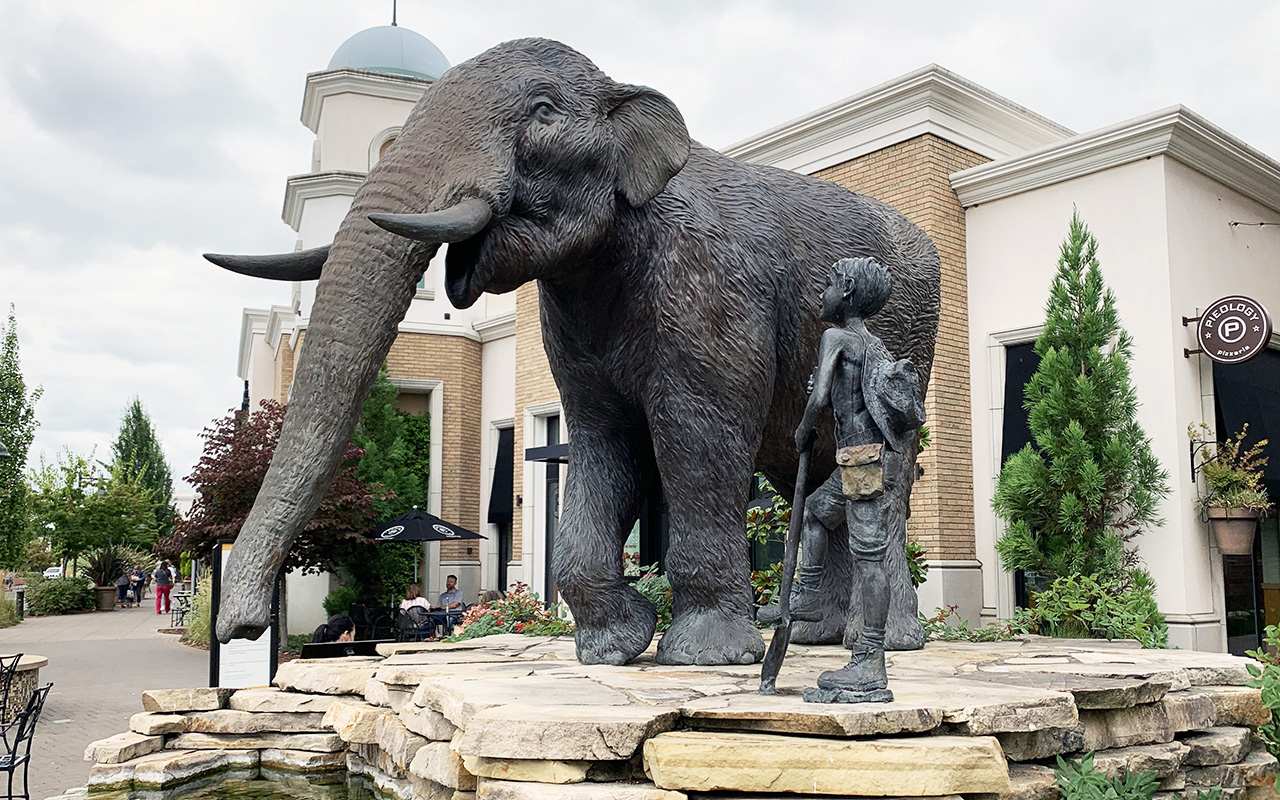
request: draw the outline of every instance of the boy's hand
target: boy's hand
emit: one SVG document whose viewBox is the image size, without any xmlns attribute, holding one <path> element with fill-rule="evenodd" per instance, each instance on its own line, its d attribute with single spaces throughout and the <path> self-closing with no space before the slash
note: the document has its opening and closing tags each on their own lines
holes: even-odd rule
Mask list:
<svg viewBox="0 0 1280 800">
<path fill-rule="evenodd" d="M 795 432 L 795 442 L 797 455 L 804 452 L 809 447 L 813 440 L 815 435 L 815 430 L 802 424 Z"/>
</svg>

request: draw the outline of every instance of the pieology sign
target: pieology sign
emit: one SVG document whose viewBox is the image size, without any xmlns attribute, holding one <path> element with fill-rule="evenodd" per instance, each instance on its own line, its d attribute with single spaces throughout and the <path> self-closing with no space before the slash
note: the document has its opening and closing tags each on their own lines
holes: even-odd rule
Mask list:
<svg viewBox="0 0 1280 800">
<path fill-rule="evenodd" d="M 1235 364 L 1247 361 L 1267 347 L 1272 333 L 1272 324 L 1269 314 L 1261 304 L 1250 298 L 1242 296 L 1228 296 L 1213 303 L 1201 315 L 1197 328 L 1199 344 L 1205 354 L 1216 363 Z"/>
</svg>

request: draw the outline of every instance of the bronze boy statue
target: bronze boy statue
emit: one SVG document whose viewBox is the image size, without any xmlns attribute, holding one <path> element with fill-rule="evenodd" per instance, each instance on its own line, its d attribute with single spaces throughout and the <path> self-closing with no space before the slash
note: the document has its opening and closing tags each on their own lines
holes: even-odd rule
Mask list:
<svg viewBox="0 0 1280 800">
<path fill-rule="evenodd" d="M 891 273 L 873 258 L 862 258 L 837 261 L 822 299 L 822 320 L 840 325 L 823 332 L 811 395 L 795 437 L 798 452 L 810 448 L 821 413 L 829 406 L 834 417 L 838 468 L 807 500 L 803 515 L 803 558 L 793 619 L 816 619 L 817 596 L 829 531 L 846 522 L 851 549 L 861 576 L 862 595 L 850 600 L 862 603 L 862 626 L 848 666 L 823 673 L 818 680 L 818 689 L 806 689 L 804 699 L 813 702 L 887 702 L 893 699 L 888 687 L 884 658 L 885 629 L 889 603 L 889 585 L 884 560 L 893 524 L 905 525 L 905 518 L 891 513 L 900 492 L 909 491 L 909 483 L 901 478 L 905 455 L 925 418 L 918 376 L 909 360 L 894 360 L 880 339 L 866 328 L 865 319 L 881 310 L 892 292 Z"/>
</svg>

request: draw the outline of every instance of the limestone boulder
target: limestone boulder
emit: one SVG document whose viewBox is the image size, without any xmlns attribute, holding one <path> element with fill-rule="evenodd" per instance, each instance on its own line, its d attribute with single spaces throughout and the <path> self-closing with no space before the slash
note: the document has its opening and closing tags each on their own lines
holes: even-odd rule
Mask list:
<svg viewBox="0 0 1280 800">
<path fill-rule="evenodd" d="M 506 677 L 490 677 L 437 675 L 424 681 L 414 693 L 413 704 L 439 711 L 455 726 L 466 729 L 472 716 L 485 709 L 508 704 L 528 704 L 542 706 L 626 706 L 633 702 L 627 694 L 582 677 L 563 677 L 536 674 L 536 670 L 516 663 Z"/>
<path fill-rule="evenodd" d="M 279 665 L 274 681 L 275 685 L 282 689 L 295 692 L 330 695 L 362 695 L 366 683 L 378 669 L 382 659 L 370 657 L 352 657 L 339 659 L 299 659 Z"/>
<path fill-rule="evenodd" d="M 101 764 L 119 764 L 161 750 L 164 744 L 164 736 L 147 735 L 131 732 L 127 732 L 93 742 L 88 745 L 84 753 L 84 760 Z"/>
<path fill-rule="evenodd" d="M 1073 728 L 1051 728 L 1039 731 L 996 734 L 1006 756 L 1010 761 L 1019 762 L 1035 761 L 1061 755 L 1079 752 L 1085 749 L 1085 729 L 1083 723 Z"/>
<path fill-rule="evenodd" d="M 1084 749 L 1093 751 L 1148 744 L 1165 743 L 1173 740 L 1175 731 L 1163 703 L 1150 704 L 1124 709 L 1085 711 L 1080 712 L 1080 720 L 1084 728 Z"/>
<path fill-rule="evenodd" d="M 165 714 L 149 712 L 141 712 L 131 716 L 129 728 L 133 732 L 150 736 L 182 733 L 186 731 L 186 716 L 179 714 Z"/>
<path fill-rule="evenodd" d="M 1252 743 L 1252 735 L 1248 728 L 1216 727 L 1204 732 L 1185 737 L 1180 741 L 1190 749 L 1185 763 L 1190 766 L 1212 766 L 1236 763 L 1244 759 L 1251 749 Z"/>
<path fill-rule="evenodd" d="M 180 750 L 236 749 L 268 749 L 299 750 L 315 752 L 339 752 L 345 748 L 341 738 L 334 734 L 324 733 L 304 733 L 294 734 L 268 733 L 238 735 L 225 734 L 185 733 L 172 738 L 166 745 L 167 749 Z"/>
<path fill-rule="evenodd" d="M 689 727 L 701 730 L 731 730 L 837 736 L 860 736 L 923 732 L 935 729 L 943 723 L 944 710 L 940 706 L 919 704 L 895 698 L 895 702 L 886 704 L 827 704 L 805 703 L 801 697 L 793 695 L 761 696 L 753 692 L 694 699 L 680 704 L 681 713 Z"/>
<path fill-rule="evenodd" d="M 457 746 L 460 754 L 502 759 L 543 759 L 573 761 L 625 760 L 631 758 L 646 739 L 673 728 L 679 711 L 645 706 L 571 706 L 510 704 L 486 709 L 472 716 L 460 735 Z"/>
<path fill-rule="evenodd" d="M 1189 748 L 1178 742 L 1171 742 L 1162 744 L 1136 746 L 1099 751 L 1094 754 L 1094 769 L 1112 777 L 1120 777 L 1126 772 L 1155 772 L 1157 778 L 1164 779 L 1176 775 L 1186 759 Z"/>
<path fill-rule="evenodd" d="M 253 712 L 225 709 L 216 711 L 196 712 L 186 715 L 187 732 L 230 734 L 250 734 L 266 732 L 293 733 L 320 733 L 326 730 L 321 724 L 324 714 L 317 712 L 306 713 L 286 712 Z"/>
<path fill-rule="evenodd" d="M 239 689 L 229 699 L 228 708 L 239 711 L 259 713 L 324 713 L 337 699 L 330 695 L 283 691 L 277 688 Z"/>
<path fill-rule="evenodd" d="M 391 714 L 385 714 L 377 718 L 375 725 L 375 739 L 378 747 L 397 767 L 402 772 L 407 770 L 418 749 L 427 744 L 428 740 L 409 731 L 397 717 Z"/>
<path fill-rule="evenodd" d="M 1216 726 L 1217 712 L 1212 700 L 1200 691 L 1181 691 L 1169 693 L 1160 702 L 1171 729 L 1176 733 L 1206 730 Z"/>
<path fill-rule="evenodd" d="M 1270 712 L 1262 703 L 1260 689 L 1230 686 L 1205 686 L 1192 690 L 1208 697 L 1214 705 L 1217 714 L 1216 721 L 1217 726 L 1240 726 L 1255 727 L 1268 723 L 1271 718 Z"/>
<path fill-rule="evenodd" d="M 476 788 L 476 777 L 466 769 L 461 756 L 447 742 L 430 742 L 417 750 L 409 768 L 409 774 L 413 777 L 432 782 L 454 789 L 473 792 Z"/>
<path fill-rule="evenodd" d="M 644 743 L 644 769 L 658 788 L 688 791 L 778 792 L 857 795 L 885 797 L 933 796 L 962 793 L 1008 793 L 1012 789 L 1006 760 L 995 737 L 938 736 L 843 740 L 790 736 L 695 732 L 669 732 L 653 737 Z"/>
<path fill-rule="evenodd" d="M 1011 788 L 1008 793 L 998 794 L 987 793 L 968 795 L 966 800 L 1059 800 L 1060 794 L 1057 787 L 1053 768 L 1036 764 L 1009 764 Z"/>
<path fill-rule="evenodd" d="M 1277 774 L 1277 760 L 1262 748 L 1248 754 L 1241 763 L 1191 768 L 1186 770 L 1186 779 L 1189 786 L 1214 787 L 1243 787 L 1275 785 Z"/>
<path fill-rule="evenodd" d="M 436 741 L 450 741 L 458 730 L 443 714 L 438 711 L 410 704 L 405 706 L 398 715 L 407 729 L 429 740 Z"/>
<path fill-rule="evenodd" d="M 480 779 L 476 794 L 476 800 L 686 800 L 689 796 L 682 792 L 660 789 L 650 784 L 618 783 L 586 783 L 567 785 L 509 781 L 489 778 Z"/>
<path fill-rule="evenodd" d="M 389 709 L 371 705 L 360 700 L 341 700 L 332 704 L 322 717 L 322 726 L 333 731 L 346 742 L 365 744 L 377 744 L 377 721 L 383 717 L 392 715 Z"/>
<path fill-rule="evenodd" d="M 195 711 L 206 711 L 224 708 L 234 690 L 219 688 L 191 688 L 187 689 L 169 689 L 144 691 L 142 695 L 143 711 L 166 713 L 181 713 Z"/>
<path fill-rule="evenodd" d="M 413 695 L 416 690 L 417 684 L 409 685 L 388 684 L 375 677 L 369 679 L 366 683 L 363 694 L 365 700 L 368 704 L 390 708 L 394 713 L 399 713 L 411 702 Z"/>
</svg>

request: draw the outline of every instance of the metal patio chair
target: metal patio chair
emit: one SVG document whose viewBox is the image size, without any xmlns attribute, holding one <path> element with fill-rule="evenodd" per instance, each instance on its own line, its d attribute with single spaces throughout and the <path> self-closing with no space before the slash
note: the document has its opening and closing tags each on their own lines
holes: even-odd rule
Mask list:
<svg viewBox="0 0 1280 800">
<path fill-rule="evenodd" d="M 52 682 L 33 692 L 24 711 L 17 715 L 16 719 L 4 727 L 4 739 L 7 751 L 0 759 L 0 769 L 8 773 L 6 800 L 20 797 L 24 800 L 30 800 L 28 781 L 28 774 L 31 746 L 35 729 L 46 699 L 52 687 Z M 22 791 L 20 795 L 14 793 L 14 779 L 19 766 L 22 770 Z"/>
</svg>

